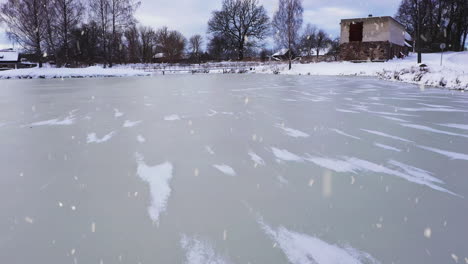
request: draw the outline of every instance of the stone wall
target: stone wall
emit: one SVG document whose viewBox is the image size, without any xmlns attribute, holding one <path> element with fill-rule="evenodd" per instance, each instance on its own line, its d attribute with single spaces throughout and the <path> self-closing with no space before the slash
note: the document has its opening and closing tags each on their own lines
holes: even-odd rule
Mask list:
<svg viewBox="0 0 468 264">
<path fill-rule="evenodd" d="M 377 41 L 373 42 L 352 42 L 344 43 L 340 45 L 340 59 L 347 61 L 384 61 L 389 60 L 395 57 L 402 57 L 401 53 L 402 54 L 407 55 L 408 51 L 406 47 L 398 46 L 400 45 L 393 44 L 387 41 Z"/>
</svg>

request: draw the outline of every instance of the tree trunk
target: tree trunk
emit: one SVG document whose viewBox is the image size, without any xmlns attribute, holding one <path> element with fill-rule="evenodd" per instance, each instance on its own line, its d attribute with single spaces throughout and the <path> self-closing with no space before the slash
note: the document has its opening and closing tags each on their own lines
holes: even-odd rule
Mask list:
<svg viewBox="0 0 468 264">
<path fill-rule="evenodd" d="M 242 41 L 239 45 L 238 56 L 239 61 L 242 61 L 244 58 L 244 44 Z"/>
</svg>

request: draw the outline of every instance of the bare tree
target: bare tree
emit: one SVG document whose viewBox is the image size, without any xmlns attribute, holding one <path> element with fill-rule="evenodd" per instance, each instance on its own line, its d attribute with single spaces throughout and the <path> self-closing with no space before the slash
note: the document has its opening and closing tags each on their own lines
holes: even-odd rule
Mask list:
<svg viewBox="0 0 468 264">
<path fill-rule="evenodd" d="M 217 60 L 221 60 L 228 59 L 232 45 L 229 41 L 228 39 L 221 35 L 214 35 L 213 37 L 209 39 L 209 41 L 207 45 L 207 50 L 210 56 L 211 57 Z"/>
<path fill-rule="evenodd" d="M 273 17 L 272 24 L 275 31 L 275 38 L 279 43 L 281 47 L 288 49 L 289 70 L 292 68 L 292 57 L 294 53 L 297 49 L 297 45 L 299 41 L 299 32 L 302 26 L 303 20 L 303 13 L 302 0 L 279 0 L 279 6 L 276 12 Z"/>
<path fill-rule="evenodd" d="M 136 10 L 140 5 L 140 3 L 133 0 L 109 0 L 109 6 L 110 24 L 111 28 L 110 35 L 109 66 L 112 67 L 113 65 L 113 58 L 116 52 L 120 51 L 121 40 L 120 36 L 121 36 L 124 28 L 134 25 L 136 23 L 136 19 L 134 18 L 134 14 Z"/>
<path fill-rule="evenodd" d="M 300 47 L 303 51 L 305 51 L 307 56 L 310 57 L 316 44 L 317 27 L 309 23 L 308 23 L 305 28 L 301 38 Z"/>
<path fill-rule="evenodd" d="M 331 41 L 330 39 L 325 32 L 326 31 L 320 30 L 319 30 L 316 36 L 316 55 L 318 60 L 320 54 L 320 50 L 325 48 L 329 45 Z"/>
<path fill-rule="evenodd" d="M 259 5 L 258 0 L 224 0 L 221 11 L 214 11 L 211 18 L 208 23 L 208 32 L 219 36 L 219 35 L 235 45 L 238 53 L 238 59 L 242 60 L 244 57 L 245 48 L 249 45 L 255 45 L 256 40 L 262 40 L 267 36 L 269 25 L 269 19 L 265 9 L 263 6 Z"/>
<path fill-rule="evenodd" d="M 8 37 L 12 40 L 19 43 L 26 51 L 34 53 L 36 59 L 39 63 L 39 67 L 42 67 L 43 47 L 45 40 L 46 32 L 45 7 L 44 9 L 45 0 L 9 0 L 0 6 L 0 22 L 4 22 L 8 28 Z"/>
<path fill-rule="evenodd" d="M 104 68 L 109 60 L 109 50 L 108 46 L 109 32 L 110 19 L 109 12 L 109 4 L 108 0 L 89 0 L 90 4 L 91 16 L 96 22 L 100 32 L 100 45 L 103 53 L 104 63 Z"/>
<path fill-rule="evenodd" d="M 202 47 L 203 40 L 202 36 L 197 34 L 197 35 L 192 36 L 189 40 L 189 47 L 188 47 L 193 57 L 195 57 L 199 62 L 201 51 L 201 45 Z"/>
<path fill-rule="evenodd" d="M 156 34 L 152 28 L 144 26 L 140 27 L 141 49 L 142 59 L 143 57 L 143 62 L 148 63 L 152 61 L 154 55 L 156 39 Z"/>
<path fill-rule="evenodd" d="M 127 47 L 128 58 L 127 58 L 129 62 L 133 62 L 133 63 L 142 61 L 141 51 L 140 32 L 135 25 L 127 29 L 124 34 L 125 36 Z"/>
<path fill-rule="evenodd" d="M 167 27 L 163 27 L 156 31 L 156 36 L 157 46 L 160 51 L 172 62 L 177 60 L 181 58 L 185 49 L 186 44 L 186 40 L 184 36 L 179 32 L 174 30 L 174 31 L 169 30 Z"/>
<path fill-rule="evenodd" d="M 53 11 L 51 15 L 55 15 L 55 31 L 58 37 L 60 43 L 60 47 L 64 54 L 64 60 L 65 64 L 69 64 L 70 54 L 70 50 L 71 34 L 73 29 L 79 26 L 82 21 L 84 9 L 83 3 L 79 0 L 53 0 L 52 3 Z"/>
</svg>

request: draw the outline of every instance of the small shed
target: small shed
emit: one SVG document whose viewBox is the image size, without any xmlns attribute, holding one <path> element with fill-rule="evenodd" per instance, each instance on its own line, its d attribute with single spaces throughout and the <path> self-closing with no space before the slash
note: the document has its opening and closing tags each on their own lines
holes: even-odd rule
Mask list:
<svg viewBox="0 0 468 264">
<path fill-rule="evenodd" d="M 371 16 L 364 18 L 345 19 L 341 20 L 340 56 L 342 60 L 355 61 L 384 61 L 392 59 L 396 57 L 401 58 L 408 55 L 409 50 L 408 35 L 403 25 L 390 16 L 375 17 Z"/>
<path fill-rule="evenodd" d="M 0 50 L 0 70 L 13 69 L 19 68 L 18 67 L 20 63 L 19 53 L 18 52 L 13 50 L 14 49 L 6 49 L 4 50 Z"/>
<path fill-rule="evenodd" d="M 294 58 L 294 53 L 288 49 L 286 48 L 284 48 L 275 53 L 271 56 L 272 59 L 277 61 L 288 60 L 289 60 L 289 57 Z"/>
</svg>

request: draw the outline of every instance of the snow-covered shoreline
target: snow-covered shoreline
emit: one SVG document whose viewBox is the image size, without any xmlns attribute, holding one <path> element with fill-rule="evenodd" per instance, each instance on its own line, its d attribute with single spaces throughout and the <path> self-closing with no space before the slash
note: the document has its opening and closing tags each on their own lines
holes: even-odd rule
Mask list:
<svg viewBox="0 0 468 264">
<path fill-rule="evenodd" d="M 98 66 L 91 66 L 93 67 L 81 68 L 56 68 L 48 67 L 40 68 L 18 69 L 12 70 L 0 71 L 0 79 L 45 79 L 78 78 L 87 78 L 110 77 L 121 77 L 144 76 L 148 76 L 152 73 L 126 68 L 105 68 Z"/>
<path fill-rule="evenodd" d="M 220 73 L 247 73 L 297 75 L 332 76 L 357 76 L 376 77 L 381 79 L 457 90 L 468 90 L 468 52 L 448 52 L 444 54 L 443 66 L 440 66 L 440 53 L 428 54 L 423 54 L 423 63 L 428 67 L 420 68 L 416 62 L 416 53 L 404 59 L 396 59 L 386 62 L 353 63 L 349 62 L 325 62 L 305 64 L 294 64 L 292 70 L 288 70 L 288 64 L 268 63 L 249 64 L 234 62 L 227 62 L 215 64 L 208 63 L 197 66 L 181 66 L 147 65 L 147 70 L 144 65 L 137 64 L 133 65 L 117 65 L 113 68 L 103 68 L 99 66 L 84 68 L 38 68 L 11 70 L 0 72 L 0 79 L 73 78 L 108 77 L 148 76 L 159 73 L 172 74 L 209 73 L 213 74 Z"/>
<path fill-rule="evenodd" d="M 377 77 L 384 80 L 399 81 L 407 83 L 451 89 L 462 90 L 468 90 L 468 52 L 449 52 L 444 54 L 443 66 L 440 66 L 440 53 L 430 54 L 423 54 L 423 63 L 428 67 L 420 68 L 416 62 L 416 53 L 404 59 L 396 59 L 386 62 L 362 63 L 340 62 L 325 62 L 306 64 L 294 64 L 292 70 L 288 70 L 287 65 L 273 65 L 260 67 L 255 71 L 259 73 L 276 74 L 300 75 L 337 76 L 358 76 Z"/>
</svg>

